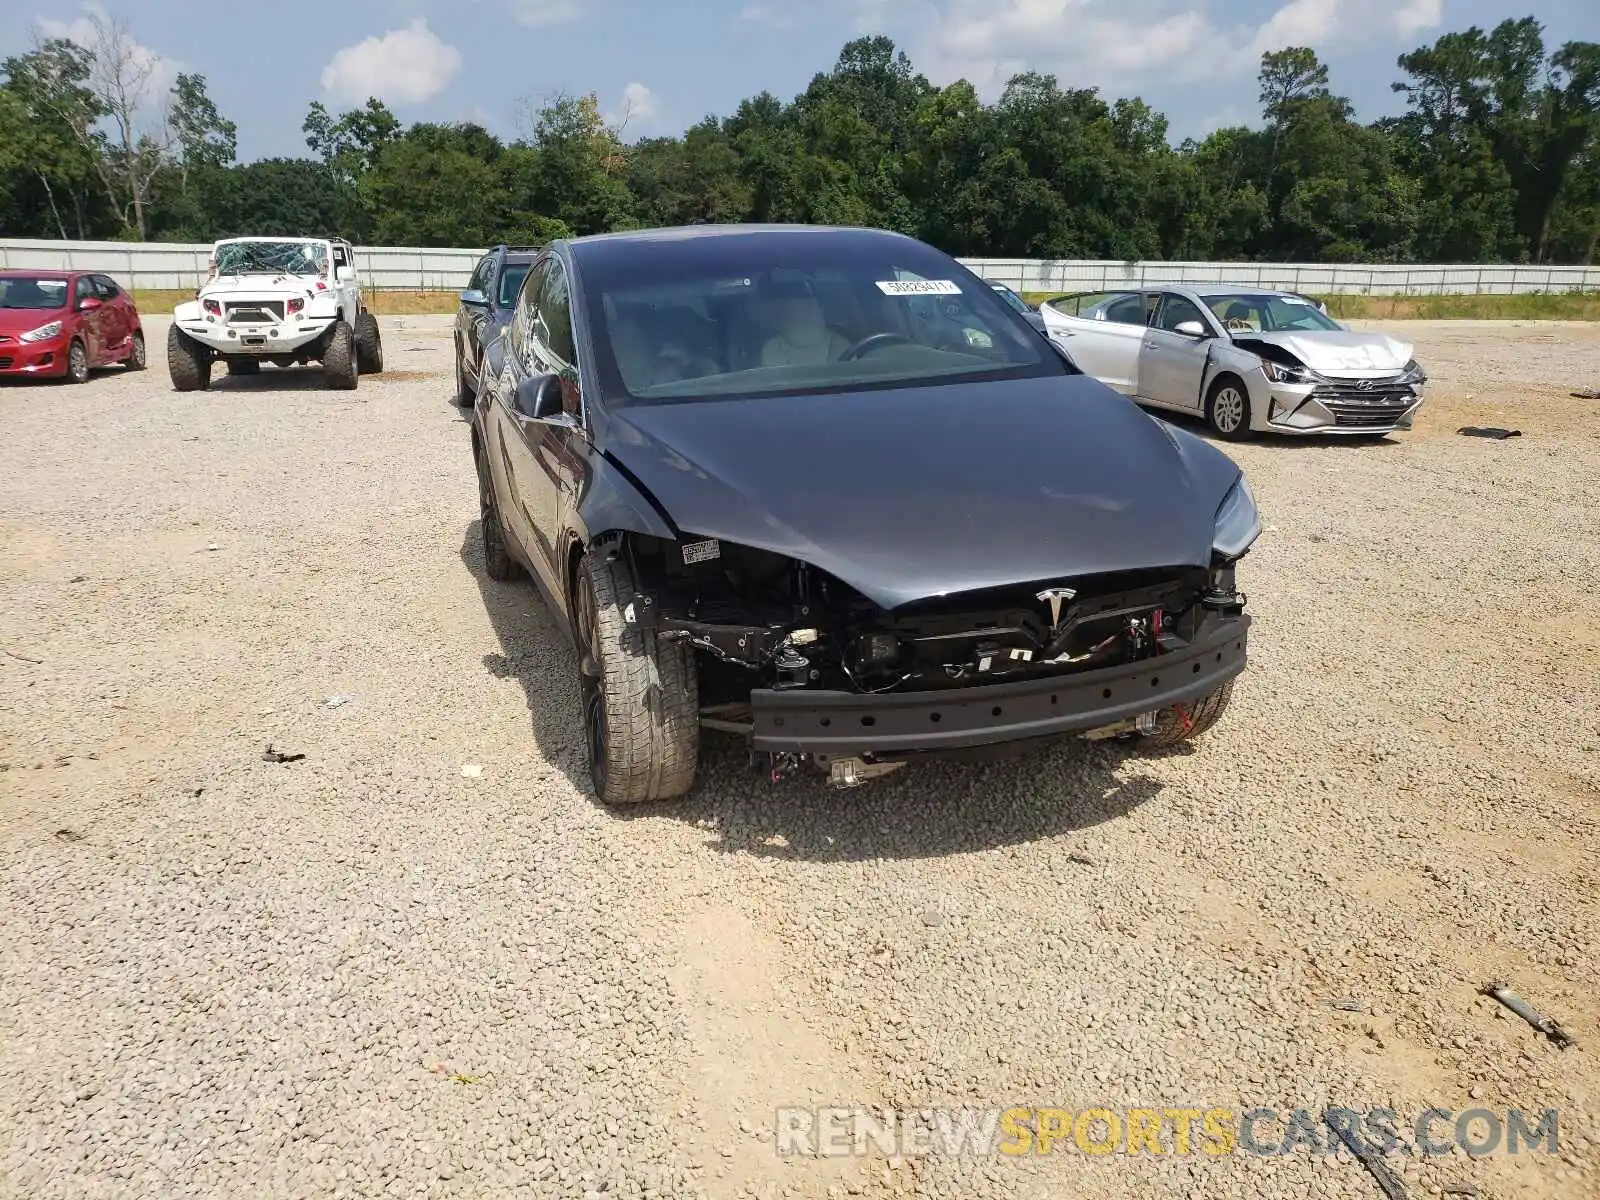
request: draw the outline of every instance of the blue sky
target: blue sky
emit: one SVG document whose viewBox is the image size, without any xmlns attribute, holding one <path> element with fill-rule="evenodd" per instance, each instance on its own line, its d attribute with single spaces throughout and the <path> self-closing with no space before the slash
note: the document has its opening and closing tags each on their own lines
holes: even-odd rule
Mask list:
<svg viewBox="0 0 1600 1200">
<path fill-rule="evenodd" d="M 862 33 L 888 33 L 936 84 L 967 77 L 991 100 L 1009 75 L 1024 68 L 1051 71 L 1069 86 L 1098 86 L 1108 98 L 1137 94 L 1169 117 L 1174 139 L 1257 118 L 1255 67 L 1260 51 L 1290 44 L 1312 44 L 1332 67 L 1334 89 L 1351 97 L 1363 119 L 1394 111 L 1395 56 L 1451 30 L 1534 13 L 1545 24 L 1547 44 L 1600 37 L 1598 0 L 977 0 L 699 0 L 692 4 L 615 0 L 344 0 L 287 7 L 306 19 L 282 22 L 225 0 L 105 0 L 75 9 L 70 1 L 5 0 L 0 18 L 0 55 L 21 52 L 40 32 L 88 39 L 94 13 L 124 21 L 159 81 L 183 70 L 204 73 L 220 109 L 238 124 L 241 158 L 305 153 L 300 124 L 312 98 L 338 110 L 378 93 L 404 121 L 476 119 L 503 136 L 515 136 L 519 106 L 559 90 L 597 93 L 605 113 L 629 116 L 625 137 L 679 131 L 709 112 L 723 114 L 763 88 L 788 100 L 834 60 L 842 43 Z"/>
</svg>

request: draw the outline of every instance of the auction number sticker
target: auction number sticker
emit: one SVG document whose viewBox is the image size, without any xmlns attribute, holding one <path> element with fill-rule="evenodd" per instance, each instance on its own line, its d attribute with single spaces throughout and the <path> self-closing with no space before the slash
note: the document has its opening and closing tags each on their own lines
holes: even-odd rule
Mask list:
<svg viewBox="0 0 1600 1200">
<path fill-rule="evenodd" d="M 953 295 L 961 295 L 961 288 L 952 280 L 889 280 L 891 281 L 876 281 L 876 286 L 885 294 L 891 296 Z"/>
</svg>

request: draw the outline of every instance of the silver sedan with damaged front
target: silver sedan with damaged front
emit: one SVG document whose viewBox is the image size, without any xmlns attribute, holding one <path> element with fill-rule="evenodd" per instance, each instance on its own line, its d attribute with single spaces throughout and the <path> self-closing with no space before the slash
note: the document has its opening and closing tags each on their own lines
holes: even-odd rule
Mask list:
<svg viewBox="0 0 1600 1200">
<path fill-rule="evenodd" d="M 1082 370 L 1142 404 L 1199 415 L 1222 437 L 1241 438 L 1252 434 L 1379 436 L 1410 428 L 1423 401 L 1426 378 L 1410 344 L 1386 334 L 1348 330 L 1309 299 L 1296 293 L 1237 287 L 1218 284 L 1072 294 L 1054 298 L 1041 306 L 1048 336 L 1067 351 Z"/>
</svg>

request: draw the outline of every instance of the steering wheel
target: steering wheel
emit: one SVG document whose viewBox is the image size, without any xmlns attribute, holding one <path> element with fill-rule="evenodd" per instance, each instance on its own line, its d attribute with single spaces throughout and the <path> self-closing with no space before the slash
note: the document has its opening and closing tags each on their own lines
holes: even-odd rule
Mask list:
<svg viewBox="0 0 1600 1200">
<path fill-rule="evenodd" d="M 899 344 L 913 345 L 918 343 L 910 337 L 891 331 L 886 331 L 870 335 L 854 343 L 841 354 L 839 361 L 850 361 L 860 357 L 872 350 L 885 346 Z"/>
</svg>

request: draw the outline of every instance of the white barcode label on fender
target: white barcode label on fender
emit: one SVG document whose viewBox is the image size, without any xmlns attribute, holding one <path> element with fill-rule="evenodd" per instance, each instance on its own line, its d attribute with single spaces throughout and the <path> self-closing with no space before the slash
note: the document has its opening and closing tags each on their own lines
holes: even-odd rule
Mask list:
<svg viewBox="0 0 1600 1200">
<path fill-rule="evenodd" d="M 948 295 L 961 295 L 961 288 L 952 280 L 893 280 L 891 281 L 877 281 L 876 285 L 884 294 L 892 296 Z"/>
</svg>

